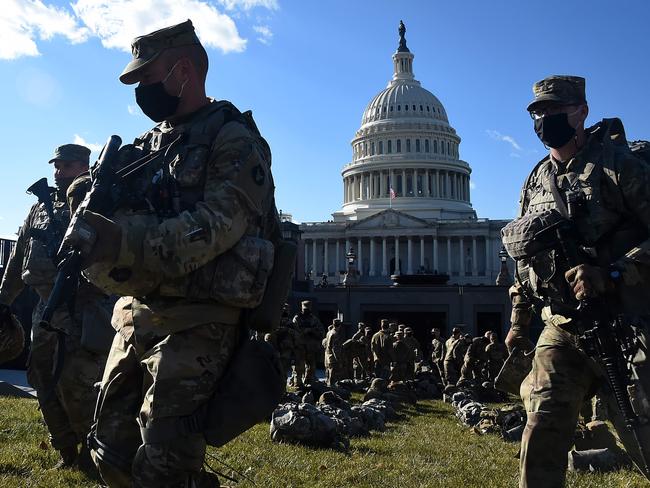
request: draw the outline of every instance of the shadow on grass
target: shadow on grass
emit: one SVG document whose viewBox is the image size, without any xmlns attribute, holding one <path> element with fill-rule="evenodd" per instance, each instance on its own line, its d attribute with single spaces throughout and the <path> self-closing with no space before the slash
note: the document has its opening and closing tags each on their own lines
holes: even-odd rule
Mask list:
<svg viewBox="0 0 650 488">
<path fill-rule="evenodd" d="M 31 470 L 27 467 L 21 466 L 15 466 L 11 464 L 0 463 L 0 475 L 7 475 L 14 476 L 23 477 L 27 476 L 31 474 Z"/>
</svg>

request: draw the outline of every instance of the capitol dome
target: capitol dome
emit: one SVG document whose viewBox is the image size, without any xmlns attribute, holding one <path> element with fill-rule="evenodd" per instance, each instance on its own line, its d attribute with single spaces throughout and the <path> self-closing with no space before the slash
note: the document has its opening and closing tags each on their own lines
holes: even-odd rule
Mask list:
<svg viewBox="0 0 650 488">
<path fill-rule="evenodd" d="M 445 108 L 437 97 L 427 90 L 415 79 L 413 71 L 413 56 L 406 44 L 404 24 L 400 24 L 400 37 L 398 49 L 392 56 L 393 75 L 386 88 L 373 97 L 362 114 L 361 125 L 351 143 L 353 151 L 352 161 L 344 166 L 342 173 L 344 188 L 344 202 L 341 210 L 333 214 L 335 221 L 359 220 L 388 208 L 399 210 L 423 219 L 475 219 L 476 215 L 470 203 L 470 177 L 471 167 L 459 158 L 460 138 L 450 124 Z"/>
</svg>

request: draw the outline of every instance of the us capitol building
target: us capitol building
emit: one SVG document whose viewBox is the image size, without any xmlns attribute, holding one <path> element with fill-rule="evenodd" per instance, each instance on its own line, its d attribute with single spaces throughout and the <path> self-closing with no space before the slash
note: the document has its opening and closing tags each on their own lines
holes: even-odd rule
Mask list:
<svg viewBox="0 0 650 488">
<path fill-rule="evenodd" d="M 443 104 L 414 77 L 413 64 L 414 56 L 408 48 L 401 28 L 400 45 L 392 57 L 393 75 L 386 88 L 373 97 L 363 113 L 360 127 L 352 141 L 352 161 L 343 167 L 343 207 L 333 214 L 333 221 L 302 224 L 300 228 L 305 246 L 304 269 L 317 279 L 324 273 L 338 281 L 339 272 L 345 270 L 345 254 L 352 246 L 356 251 L 361 283 L 390 283 L 390 274 L 413 274 L 423 271 L 449 274 L 451 284 L 493 284 L 500 268 L 498 253 L 501 248 L 499 231 L 506 222 L 478 218 L 471 204 L 470 165 L 459 157 L 460 138 L 450 123 Z"/>
<path fill-rule="evenodd" d="M 470 165 L 460 158 L 459 148 L 461 139 L 450 123 L 446 110 L 438 98 L 423 87 L 414 77 L 414 55 L 407 46 L 404 25 L 400 22 L 398 50 L 392 55 L 393 74 L 386 88 L 373 97 L 362 114 L 361 125 L 352 139 L 352 160 L 342 168 L 343 204 L 330 221 L 302 223 L 299 227 L 302 245 L 297 270 L 316 284 L 326 275 L 330 286 L 313 288 L 311 295 L 316 302 L 322 318 L 328 320 L 335 312 L 351 322 L 364 320 L 373 322 L 388 311 L 404 321 L 434 323 L 446 329 L 464 323 L 472 333 L 489 326 L 477 324 L 482 316 L 493 327 L 503 325 L 509 310 L 506 288 L 493 286 L 501 267 L 499 253 L 501 249 L 500 230 L 508 221 L 479 219 L 471 203 Z M 418 274 L 449 275 L 448 284 L 439 286 L 392 286 L 391 275 L 413 275 Z M 346 254 L 352 249 L 356 256 L 359 280 L 352 293 L 340 285 L 347 267 Z M 473 284 L 479 292 L 473 300 L 466 297 L 474 289 Z"/>
</svg>

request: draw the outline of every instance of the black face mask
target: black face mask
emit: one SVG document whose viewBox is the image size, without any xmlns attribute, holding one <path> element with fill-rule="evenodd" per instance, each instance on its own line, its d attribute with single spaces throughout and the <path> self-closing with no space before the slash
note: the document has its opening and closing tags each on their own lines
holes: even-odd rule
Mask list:
<svg viewBox="0 0 650 488">
<path fill-rule="evenodd" d="M 135 92 L 136 102 L 142 110 L 144 114 L 154 121 L 159 123 L 175 113 L 178 107 L 180 101 L 180 97 L 170 95 L 166 92 L 163 82 L 159 81 L 148 85 L 141 85 L 135 88 Z"/>
<path fill-rule="evenodd" d="M 539 119 L 534 120 L 534 128 L 536 133 L 539 138 L 546 146 L 557 149 L 565 145 L 575 136 L 576 132 L 575 128 L 568 123 L 568 113 L 556 113 L 558 114 L 547 115 Z"/>
<path fill-rule="evenodd" d="M 145 114 L 151 119 L 156 122 L 161 122 L 176 113 L 185 84 L 184 82 L 178 96 L 170 95 L 165 89 L 164 84 L 174 70 L 178 63 L 178 61 L 170 70 L 166 77 L 161 81 L 145 85 L 141 85 L 135 88 L 135 92 L 136 102 Z"/>
</svg>

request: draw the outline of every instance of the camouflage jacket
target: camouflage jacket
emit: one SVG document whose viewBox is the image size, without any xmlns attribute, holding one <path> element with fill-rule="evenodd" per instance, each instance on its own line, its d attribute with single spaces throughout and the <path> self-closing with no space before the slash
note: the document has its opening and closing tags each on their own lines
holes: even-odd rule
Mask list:
<svg viewBox="0 0 650 488">
<path fill-rule="evenodd" d="M 507 356 L 507 352 L 506 347 L 503 343 L 495 342 L 487 345 L 486 350 L 487 356 L 489 361 L 503 361 Z"/>
<path fill-rule="evenodd" d="M 465 354 L 465 357 L 468 358 L 480 361 L 486 361 L 487 359 L 486 347 L 489 343 L 488 339 L 482 336 L 473 338 Z"/>
<path fill-rule="evenodd" d="M 432 359 L 435 363 L 443 360 L 445 355 L 445 346 L 443 340 L 434 338 L 431 342 L 432 347 L 431 354 Z"/>
<path fill-rule="evenodd" d="M 342 360 L 342 346 L 345 341 L 343 331 L 337 331 L 336 329 L 332 329 L 327 333 L 325 341 L 325 357 L 329 360 L 330 364 Z"/>
<path fill-rule="evenodd" d="M 384 365 L 389 365 L 392 360 L 393 362 L 393 341 L 390 335 L 384 331 L 380 330 L 372 336 L 371 343 L 371 349 L 373 354 L 374 360 Z"/>
<path fill-rule="evenodd" d="M 238 323 L 240 309 L 254 307 L 261 300 L 273 259 L 273 245 L 261 245 L 280 231 L 274 203 L 274 188 L 270 165 L 270 151 L 248 112 L 242 114 L 230 103 L 211 99 L 209 103 L 177 124 L 162 122 L 120 150 L 120 160 L 124 164 L 163 148 L 161 162 L 144 170 L 142 176 L 124 183 L 128 190 L 119 210 L 123 216 L 116 221 L 122 226 L 122 240 L 115 268 L 131 269 L 133 276 L 153 274 L 159 277 L 160 287 L 146 295 L 121 299 L 116 306 L 116 316 L 140 318 L 142 327 L 151 326 L 159 328 L 163 321 L 170 333 L 204 323 L 212 317 L 225 323 Z M 153 181 L 170 181 L 173 194 L 166 204 L 158 201 Z M 142 219 L 142 213 L 151 212 L 152 206 L 156 211 L 152 218 Z"/>
<path fill-rule="evenodd" d="M 19 231 L 17 241 L 7 264 L 0 288 L 0 303 L 11 304 L 26 285 L 34 287 L 42 299 L 47 299 L 56 277 L 57 269 L 52 259 L 48 257 L 45 244 L 41 238 L 37 238 L 34 231 L 44 230 L 49 225 L 49 220 L 44 204 L 36 203 L 31 208 L 28 215 Z M 53 191 L 52 195 L 55 218 L 59 219 L 59 224 L 64 230 L 70 219 L 70 214 L 64 198 L 61 198 L 57 191 Z"/>
<path fill-rule="evenodd" d="M 552 192 L 551 182 L 554 174 L 559 192 L 564 197 L 568 191 L 579 192 L 582 202 L 573 222 L 581 239 L 580 246 L 586 250 L 587 263 L 606 268 L 612 264 L 621 271 L 622 282 L 618 288 L 618 295 L 624 310 L 635 315 L 649 315 L 650 307 L 650 240 L 650 165 L 634 157 L 628 147 L 622 125 L 618 119 L 606 119 L 586 130 L 588 139 L 580 152 L 568 162 L 561 163 L 548 156 L 538 164 L 527 179 L 522 189 L 520 201 L 520 216 L 557 208 Z M 545 322 L 560 325 L 569 321 L 554 309 L 553 303 L 575 306 L 564 277 L 564 269 L 559 266 L 556 250 L 549 250 L 517 262 L 515 282 L 509 293 L 513 302 L 512 324 L 527 325 L 530 321 L 530 311 L 534 299 L 545 304 L 541 313 Z"/>
</svg>

